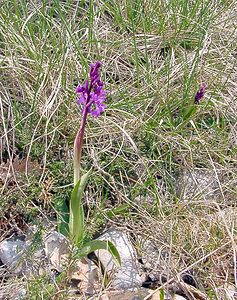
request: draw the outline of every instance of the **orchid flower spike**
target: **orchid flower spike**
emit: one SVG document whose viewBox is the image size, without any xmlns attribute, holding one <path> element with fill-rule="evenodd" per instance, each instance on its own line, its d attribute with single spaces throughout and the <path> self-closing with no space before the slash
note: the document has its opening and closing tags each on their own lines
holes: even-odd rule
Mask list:
<svg viewBox="0 0 237 300">
<path fill-rule="evenodd" d="M 80 170 L 81 156 L 83 145 L 83 140 L 85 129 L 86 122 L 88 113 L 95 117 L 100 116 L 104 111 L 107 106 L 103 103 L 106 99 L 106 94 L 109 92 L 103 89 L 104 83 L 100 79 L 100 69 L 102 65 L 98 60 L 95 64 L 91 64 L 90 67 L 89 79 L 85 81 L 84 85 L 78 85 L 76 89 L 76 93 L 78 94 L 77 104 L 82 106 L 82 117 L 81 124 L 76 136 L 74 143 L 74 184 L 75 186 L 80 178 Z"/>
<path fill-rule="evenodd" d="M 103 103 L 106 99 L 106 94 L 109 92 L 103 89 L 103 87 L 104 83 L 100 80 L 100 67 L 102 66 L 101 62 L 97 61 L 95 64 L 91 64 L 90 67 L 90 80 L 86 80 L 85 84 L 83 85 L 78 85 L 76 89 L 78 96 L 77 104 L 82 106 L 83 108 L 82 113 L 85 110 L 93 116 L 96 117 L 100 116 L 104 111 L 104 110 L 107 106 Z"/>
<path fill-rule="evenodd" d="M 208 86 L 206 83 L 202 83 L 204 84 L 200 85 L 200 88 L 198 92 L 196 93 L 194 103 L 196 104 L 200 104 L 201 99 L 203 98 L 206 90 Z"/>
</svg>

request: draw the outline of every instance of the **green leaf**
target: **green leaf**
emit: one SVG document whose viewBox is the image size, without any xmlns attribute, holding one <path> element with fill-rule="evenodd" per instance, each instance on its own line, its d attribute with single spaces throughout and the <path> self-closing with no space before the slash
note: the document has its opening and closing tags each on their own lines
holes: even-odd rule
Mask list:
<svg viewBox="0 0 237 300">
<path fill-rule="evenodd" d="M 94 240 L 85 244 L 79 251 L 79 258 L 82 258 L 86 256 L 92 252 L 103 249 L 108 251 L 113 257 L 116 263 L 120 266 L 121 264 L 121 259 L 119 254 L 116 248 L 113 243 L 109 241 L 98 240 Z"/>
<path fill-rule="evenodd" d="M 68 227 L 69 219 L 69 209 L 67 205 L 64 200 L 60 199 L 60 201 L 57 201 L 55 205 L 55 206 L 57 213 L 58 228 L 59 232 L 66 236 L 68 236 L 69 232 L 69 225 Z"/>
<path fill-rule="evenodd" d="M 81 178 L 77 183 L 74 188 L 72 192 L 70 203 L 69 227 L 69 229 L 70 235 L 72 239 L 77 245 L 81 243 L 83 239 L 84 235 L 84 212 L 83 207 L 81 201 L 83 194 L 85 188 L 89 178 L 91 171 L 89 171 L 81 177 Z"/>
</svg>

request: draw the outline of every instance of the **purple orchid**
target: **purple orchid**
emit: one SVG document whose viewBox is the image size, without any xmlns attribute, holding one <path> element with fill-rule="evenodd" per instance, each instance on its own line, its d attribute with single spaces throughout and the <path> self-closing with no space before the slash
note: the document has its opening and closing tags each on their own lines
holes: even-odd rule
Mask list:
<svg viewBox="0 0 237 300">
<path fill-rule="evenodd" d="M 203 83 L 200 87 L 199 91 L 197 92 L 195 96 L 195 100 L 194 103 L 196 104 L 200 104 L 200 102 L 203 97 L 208 86 L 206 83 Z"/>
<path fill-rule="evenodd" d="M 90 64 L 90 74 L 89 72 L 90 79 L 86 81 L 84 85 L 78 85 L 76 89 L 76 93 L 78 94 L 77 104 L 83 107 L 82 110 L 82 118 L 80 127 L 75 139 L 74 144 L 74 186 L 80 178 L 80 167 L 81 155 L 83 144 L 83 139 L 87 117 L 88 113 L 95 117 L 100 116 L 104 111 L 107 106 L 103 103 L 106 99 L 106 94 L 109 92 L 103 89 L 104 84 L 100 79 L 100 67 L 103 65 L 98 61 L 94 64 Z"/>
</svg>

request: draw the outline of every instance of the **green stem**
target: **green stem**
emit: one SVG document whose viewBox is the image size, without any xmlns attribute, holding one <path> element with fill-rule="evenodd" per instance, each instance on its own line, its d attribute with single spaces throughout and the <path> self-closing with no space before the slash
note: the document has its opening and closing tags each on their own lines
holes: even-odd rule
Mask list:
<svg viewBox="0 0 237 300">
<path fill-rule="evenodd" d="M 83 113 L 83 115 L 79 131 L 77 133 L 74 143 L 74 187 L 80 178 L 80 168 L 81 156 L 83 145 L 83 138 L 85 130 L 86 121 L 87 115 L 87 109 L 85 109 Z"/>
</svg>

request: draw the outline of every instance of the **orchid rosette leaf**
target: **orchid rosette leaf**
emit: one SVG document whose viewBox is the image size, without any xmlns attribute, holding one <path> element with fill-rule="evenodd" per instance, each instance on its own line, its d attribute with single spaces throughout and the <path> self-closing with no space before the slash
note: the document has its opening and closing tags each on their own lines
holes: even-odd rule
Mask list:
<svg viewBox="0 0 237 300">
<path fill-rule="evenodd" d="M 69 228 L 70 236 L 75 243 L 77 245 L 78 245 L 83 241 L 84 233 L 84 213 L 83 206 L 81 202 L 82 196 L 89 178 L 91 171 L 90 171 L 83 175 L 74 188 L 71 196 L 70 205 L 69 226 Z"/>
<path fill-rule="evenodd" d="M 107 250 L 112 256 L 117 264 L 118 265 L 120 266 L 121 264 L 121 259 L 119 254 L 116 248 L 112 242 L 103 240 L 93 240 L 91 241 L 86 243 L 79 251 L 78 256 L 82 258 L 93 252 L 94 252 L 97 250 Z"/>
</svg>

